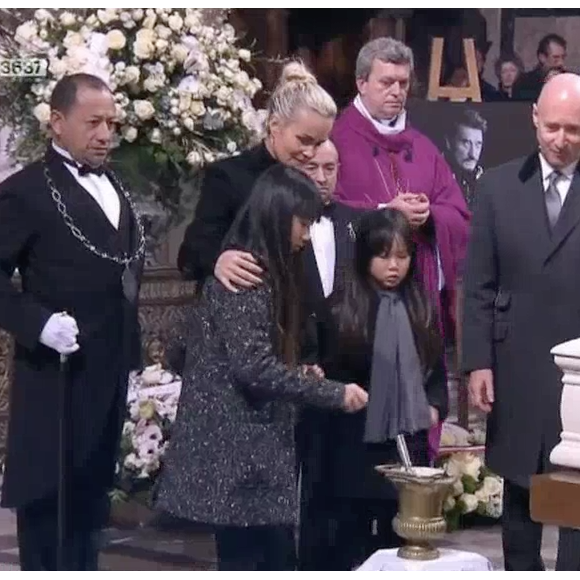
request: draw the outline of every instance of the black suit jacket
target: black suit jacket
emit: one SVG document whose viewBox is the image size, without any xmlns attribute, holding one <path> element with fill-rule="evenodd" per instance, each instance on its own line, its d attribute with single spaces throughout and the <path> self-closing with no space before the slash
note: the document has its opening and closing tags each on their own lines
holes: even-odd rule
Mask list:
<svg viewBox="0 0 580 580">
<path fill-rule="evenodd" d="M 561 429 L 560 415 L 561 375 L 549 351 L 558 343 L 577 338 L 580 333 L 580 173 L 577 169 L 557 223 L 552 232 L 548 223 L 539 157 L 535 154 L 486 171 L 478 183 L 463 285 L 464 290 L 462 345 L 462 368 L 467 372 L 479 369 L 493 369 L 496 400 L 488 419 L 487 442 L 487 465 L 498 474 L 523 486 L 529 485 L 529 476 L 549 466 L 549 453 L 558 442 Z"/>
<path fill-rule="evenodd" d="M 178 254 L 178 267 L 185 279 L 201 281 L 213 274 L 215 264 L 222 250 L 222 244 L 239 210 L 250 194 L 254 183 L 262 173 L 276 162 L 263 143 L 253 148 L 245 151 L 238 156 L 219 161 L 207 168 L 204 178 L 194 219 L 187 229 Z"/>
<path fill-rule="evenodd" d="M 128 372 L 139 365 L 140 337 L 136 304 L 130 304 L 123 295 L 121 280 L 123 266 L 96 256 L 87 250 L 73 235 L 60 214 L 44 177 L 42 160 L 26 167 L 3 182 L 0 187 L 0 326 L 15 337 L 14 364 L 10 394 L 10 415 L 2 503 L 6 507 L 17 507 L 57 490 L 59 357 L 57 352 L 39 343 L 39 335 L 52 313 L 66 311 L 76 319 L 80 330 L 79 340 L 80 350 L 69 357 L 67 379 L 70 383 L 69 413 L 71 461 L 73 468 L 82 468 L 97 445 L 114 447 L 124 415 Z M 113 226 L 92 196 L 78 184 L 58 156 L 48 149 L 47 167 L 73 221 L 96 247 L 111 254 L 132 253 L 137 243 L 136 227 L 128 204 L 122 195 L 119 230 Z M 115 457 L 111 455 L 94 478 L 95 485 L 108 486 L 112 481 Z M 22 292 L 15 288 L 10 280 L 16 267 L 20 271 Z M 105 424 L 117 426 L 107 431 Z M 139 278 L 142 262 L 137 272 Z"/>
</svg>

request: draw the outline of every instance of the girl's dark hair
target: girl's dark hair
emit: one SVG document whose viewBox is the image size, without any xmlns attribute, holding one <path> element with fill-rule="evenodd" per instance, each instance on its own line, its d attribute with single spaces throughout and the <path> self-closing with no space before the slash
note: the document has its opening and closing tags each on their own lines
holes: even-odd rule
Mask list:
<svg viewBox="0 0 580 580">
<path fill-rule="evenodd" d="M 338 339 L 344 349 L 356 349 L 369 342 L 368 328 L 369 310 L 376 293 L 369 270 L 372 258 L 390 253 L 394 243 L 399 240 L 406 247 L 411 257 L 409 272 L 398 288 L 406 305 L 420 360 L 425 371 L 433 367 L 441 353 L 442 346 L 436 314 L 426 296 L 418 277 L 416 263 L 416 249 L 411 226 L 402 212 L 394 209 L 384 209 L 369 212 L 361 216 L 355 229 L 356 237 L 354 256 L 351 274 L 345 277 L 345 284 L 331 297 L 331 313 L 338 326 Z"/>
<path fill-rule="evenodd" d="M 298 170 L 277 163 L 262 174 L 256 182 L 248 199 L 239 212 L 224 243 L 224 249 L 240 249 L 251 253 L 266 271 L 267 281 L 273 290 L 274 343 L 278 354 L 287 364 L 294 365 L 297 361 L 302 323 L 301 305 L 304 293 L 301 254 L 292 251 L 291 240 L 293 217 L 312 222 L 318 220 L 322 214 L 323 204 L 316 184 Z"/>
</svg>

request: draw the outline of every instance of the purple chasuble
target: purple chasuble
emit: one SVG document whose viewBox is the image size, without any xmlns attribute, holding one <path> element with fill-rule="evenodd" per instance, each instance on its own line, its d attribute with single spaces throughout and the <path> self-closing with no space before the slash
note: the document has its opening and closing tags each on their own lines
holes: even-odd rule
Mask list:
<svg viewBox="0 0 580 580">
<path fill-rule="evenodd" d="M 463 194 L 442 154 L 428 138 L 410 126 L 397 135 L 383 135 L 351 104 L 337 120 L 332 133 L 332 139 L 339 151 L 340 166 L 336 195 L 341 201 L 357 207 L 376 208 L 378 204 L 390 202 L 398 193 L 425 193 L 430 201 L 430 210 L 434 228 L 434 238 L 419 230 L 416 235 L 418 266 L 426 292 L 439 308 L 442 328 L 445 333 L 454 332 L 457 277 L 466 251 L 470 216 Z M 439 251 L 447 296 L 446 303 L 442 305 L 438 290 L 438 275 L 436 247 Z"/>
</svg>

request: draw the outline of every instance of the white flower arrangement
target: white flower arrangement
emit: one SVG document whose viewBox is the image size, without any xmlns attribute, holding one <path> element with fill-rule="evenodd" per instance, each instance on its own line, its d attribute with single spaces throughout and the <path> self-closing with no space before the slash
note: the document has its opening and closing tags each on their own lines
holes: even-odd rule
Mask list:
<svg viewBox="0 0 580 580">
<path fill-rule="evenodd" d="M 461 518 L 467 514 L 477 514 L 481 516 L 496 519 L 502 516 L 503 486 L 503 480 L 486 468 L 481 458 L 473 453 L 465 452 L 453 453 L 442 465 L 448 475 L 458 478 L 446 500 L 444 506 L 445 516 L 450 530 L 456 529 L 459 525 Z"/>
<path fill-rule="evenodd" d="M 149 494 L 156 480 L 168 443 L 172 426 L 175 420 L 182 383 L 180 377 L 162 368 L 159 364 L 146 367 L 142 372 L 132 372 L 129 379 L 127 402 L 127 416 L 123 428 L 121 449 L 117 465 L 118 488 L 128 495 Z"/>
<path fill-rule="evenodd" d="M 440 444 L 443 449 L 447 447 L 465 447 L 485 445 L 486 435 L 485 429 L 478 426 L 474 427 L 473 429 L 467 430 L 447 420 L 443 425 L 440 442 Z"/>
<path fill-rule="evenodd" d="M 262 85 L 259 80 L 246 72 L 253 58 L 249 50 L 239 47 L 234 27 L 227 23 L 228 10 L 222 9 L 126 9 L 36 10 L 33 18 L 20 24 L 12 37 L 3 34 L 0 38 L 0 52 L 5 58 L 40 59 L 45 63 L 45 76 L 16 76 L 3 78 L 0 90 L 0 124 L 15 129 L 9 147 L 15 159 L 24 163 L 38 157 L 44 147 L 43 139 L 50 116 L 49 100 L 56 82 L 65 75 L 82 72 L 96 75 L 106 81 L 113 92 L 118 115 L 118 146 L 137 145 L 138 156 L 148 156 L 141 165 L 177 169 L 176 174 L 198 169 L 215 160 L 233 155 L 261 136 L 265 111 L 256 111 L 251 101 Z M 168 206 L 179 204 L 175 199 Z"/>
</svg>

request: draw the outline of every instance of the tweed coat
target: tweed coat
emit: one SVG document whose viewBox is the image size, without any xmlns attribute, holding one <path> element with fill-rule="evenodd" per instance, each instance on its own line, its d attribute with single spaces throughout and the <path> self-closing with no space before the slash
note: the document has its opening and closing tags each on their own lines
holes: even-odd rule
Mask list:
<svg viewBox="0 0 580 580">
<path fill-rule="evenodd" d="M 235 526 L 284 525 L 296 523 L 298 506 L 295 467 L 295 446 L 294 441 L 295 403 L 337 409 L 342 407 L 345 387 L 340 383 L 304 377 L 281 362 L 274 353 L 271 339 L 273 326 L 271 290 L 267 282 L 254 289 L 231 293 L 212 277 L 205 284 L 200 301 L 192 311 L 188 325 L 183 387 L 171 441 L 159 482 L 157 506 L 177 516 L 200 523 Z"/>
</svg>

